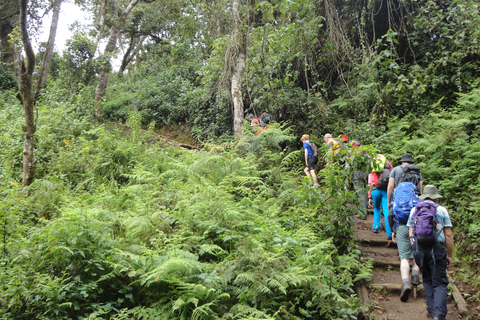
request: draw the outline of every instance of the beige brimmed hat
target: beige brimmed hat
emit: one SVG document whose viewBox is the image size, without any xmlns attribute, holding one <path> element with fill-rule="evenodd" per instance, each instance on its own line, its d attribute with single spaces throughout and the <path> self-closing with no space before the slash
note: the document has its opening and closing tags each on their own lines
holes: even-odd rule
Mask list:
<svg viewBox="0 0 480 320">
<path fill-rule="evenodd" d="M 427 198 L 429 198 L 433 200 L 441 198 L 443 198 L 438 192 L 436 187 L 432 185 L 426 185 L 423 190 L 423 192 L 419 197 L 419 199 L 424 200 Z"/>
</svg>

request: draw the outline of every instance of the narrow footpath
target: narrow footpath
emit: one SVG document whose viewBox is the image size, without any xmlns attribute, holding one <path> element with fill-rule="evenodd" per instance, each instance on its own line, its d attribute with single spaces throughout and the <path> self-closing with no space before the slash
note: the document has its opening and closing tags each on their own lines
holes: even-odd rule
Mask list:
<svg viewBox="0 0 480 320">
<path fill-rule="evenodd" d="M 396 244 L 392 241 L 387 239 L 383 224 L 383 217 L 381 231 L 376 234 L 371 231 L 373 222 L 373 216 L 370 211 L 366 220 L 355 218 L 355 231 L 358 237 L 359 249 L 365 258 L 372 259 L 374 268 L 372 279 L 356 290 L 364 307 L 366 319 L 399 320 L 427 320 L 426 304 L 422 285 L 417 286 L 417 299 L 414 298 L 414 291 L 412 286 L 412 293 L 407 302 L 400 302 L 400 296 L 401 282 L 399 269 L 400 265 Z M 445 320 L 453 320 L 462 319 L 455 304 L 451 298 L 449 298 L 448 305 L 448 314 Z"/>
</svg>

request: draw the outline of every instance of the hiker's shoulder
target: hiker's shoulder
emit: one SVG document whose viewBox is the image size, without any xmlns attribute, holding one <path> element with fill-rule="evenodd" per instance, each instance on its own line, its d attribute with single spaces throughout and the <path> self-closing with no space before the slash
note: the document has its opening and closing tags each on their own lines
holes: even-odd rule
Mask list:
<svg viewBox="0 0 480 320">
<path fill-rule="evenodd" d="M 403 173 L 403 166 L 401 165 L 394 167 L 391 172 L 391 176 L 398 174 Z"/>
</svg>

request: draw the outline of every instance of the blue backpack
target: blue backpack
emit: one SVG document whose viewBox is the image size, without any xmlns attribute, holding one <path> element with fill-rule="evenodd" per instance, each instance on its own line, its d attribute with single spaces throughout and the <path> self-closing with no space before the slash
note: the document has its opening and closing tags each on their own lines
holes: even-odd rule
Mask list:
<svg viewBox="0 0 480 320">
<path fill-rule="evenodd" d="M 393 213 L 394 217 L 398 224 L 406 225 L 412 208 L 413 208 L 418 204 L 419 198 L 418 199 L 419 192 L 418 188 L 411 182 L 400 182 L 397 186 L 394 192 L 393 197 Z"/>
<path fill-rule="evenodd" d="M 417 243 L 422 244 L 432 244 L 436 242 L 438 237 L 437 226 L 438 221 L 436 215 L 438 205 L 434 203 L 428 202 L 420 202 L 416 207 L 411 219 L 410 224 L 413 230 L 413 235 L 415 238 Z"/>
</svg>

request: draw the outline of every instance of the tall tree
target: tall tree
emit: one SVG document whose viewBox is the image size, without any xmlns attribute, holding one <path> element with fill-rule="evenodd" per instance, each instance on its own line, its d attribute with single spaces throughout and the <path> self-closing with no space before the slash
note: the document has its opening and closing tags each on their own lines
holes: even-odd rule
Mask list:
<svg viewBox="0 0 480 320">
<path fill-rule="evenodd" d="M 52 17 L 52 21 L 50 27 L 50 31 L 45 54 L 43 62 L 40 69 L 36 90 L 36 96 L 40 93 L 41 88 L 45 85 L 53 54 L 55 40 L 59 17 L 61 6 L 63 0 L 55 0 L 53 4 Z"/>
<path fill-rule="evenodd" d="M 1 47 L 0 51 L 1 55 L 1 62 L 7 64 L 12 71 L 14 70 L 15 52 L 13 47 L 10 42 L 10 34 L 14 29 L 17 23 L 19 11 L 18 6 L 18 2 L 15 0 L 0 0 L 0 41 Z"/>
<path fill-rule="evenodd" d="M 96 88 L 95 95 L 95 106 L 94 115 L 96 119 L 102 119 L 102 112 L 99 106 L 99 103 L 103 95 L 108 84 L 108 79 L 112 68 L 111 63 L 111 56 L 117 48 L 117 39 L 129 14 L 139 1 L 140 0 L 131 0 L 124 12 L 119 16 L 114 26 L 110 30 L 108 39 L 102 59 L 103 59 L 102 73 L 100 74 L 98 83 Z"/>
<path fill-rule="evenodd" d="M 232 10 L 235 24 L 233 32 L 234 50 L 233 74 L 231 80 L 231 92 L 234 108 L 234 135 L 242 138 L 243 134 L 244 107 L 241 88 L 242 84 L 242 76 L 246 66 L 246 32 L 245 28 L 240 17 L 239 5 L 240 6 L 239 0 L 235 0 L 233 3 Z"/>
<path fill-rule="evenodd" d="M 19 91 L 20 95 L 20 99 L 24 107 L 25 119 L 25 124 L 21 126 L 25 133 L 25 137 L 23 151 L 23 178 L 22 182 L 23 186 L 29 186 L 34 180 L 36 168 L 36 161 L 34 158 L 34 136 L 36 129 L 34 114 L 34 96 L 32 90 L 33 85 L 32 78 L 33 72 L 35 68 L 35 56 L 32 48 L 27 29 L 27 10 L 28 0 L 19 0 L 20 13 L 19 16 L 19 23 L 21 36 L 26 62 L 22 56 L 20 63 Z"/>
</svg>

